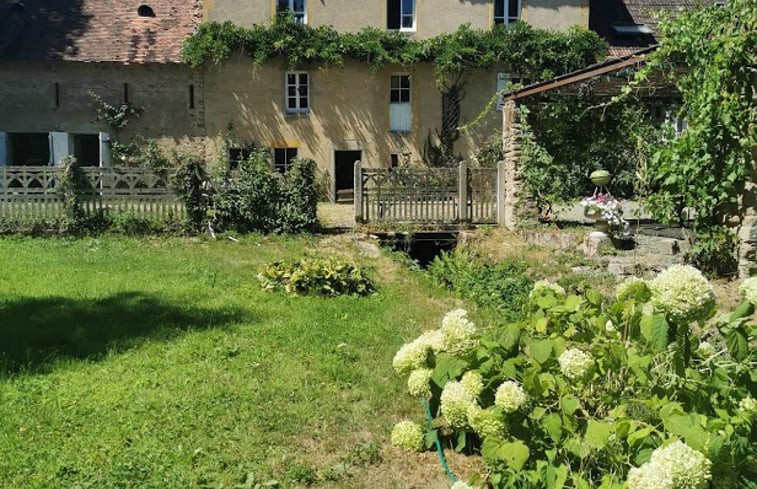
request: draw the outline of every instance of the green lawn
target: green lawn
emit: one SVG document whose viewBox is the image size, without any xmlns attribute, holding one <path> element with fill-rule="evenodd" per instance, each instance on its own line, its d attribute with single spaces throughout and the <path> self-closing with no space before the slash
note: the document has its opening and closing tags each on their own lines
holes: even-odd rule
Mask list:
<svg viewBox="0 0 757 489">
<path fill-rule="evenodd" d="M 255 481 L 277 479 L 283 487 L 311 484 L 318 487 L 444 487 L 444 478 L 432 452 L 408 457 L 387 446 L 388 433 L 395 422 L 407 416 L 417 419 L 419 406 L 403 393 L 404 383 L 391 371 L 391 358 L 398 347 L 424 329 L 434 327 L 455 301 L 385 257 L 358 260 L 373 266 L 381 292 L 370 298 L 289 297 L 260 291 L 255 278 L 258 268 L 271 260 L 341 252 L 358 255 L 349 237 L 324 239 L 249 236 L 240 242 L 183 239 L 139 240 L 111 237 L 78 239 L 0 239 L 0 414 L 0 487 L 18 489 L 49 488 L 253 488 Z"/>
</svg>

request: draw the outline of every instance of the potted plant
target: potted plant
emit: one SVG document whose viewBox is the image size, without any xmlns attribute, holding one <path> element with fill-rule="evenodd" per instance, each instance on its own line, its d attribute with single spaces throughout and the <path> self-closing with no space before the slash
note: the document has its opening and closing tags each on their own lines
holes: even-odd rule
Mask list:
<svg viewBox="0 0 757 489">
<path fill-rule="evenodd" d="M 614 238 L 620 238 L 625 236 L 625 231 L 627 224 L 623 216 L 622 204 L 614 197 L 610 193 L 595 192 L 592 196 L 582 199 L 581 205 L 584 209 L 585 216 L 594 220 L 596 230 L 608 234 Z"/>
</svg>

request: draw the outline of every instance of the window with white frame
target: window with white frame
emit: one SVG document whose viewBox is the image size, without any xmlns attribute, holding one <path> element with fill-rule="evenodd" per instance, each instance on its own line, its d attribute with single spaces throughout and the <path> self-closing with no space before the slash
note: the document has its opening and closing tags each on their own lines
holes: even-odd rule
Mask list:
<svg viewBox="0 0 757 489">
<path fill-rule="evenodd" d="M 412 130 L 412 111 L 411 88 L 411 77 L 407 74 L 398 74 L 396 75 L 391 75 L 390 86 L 390 130 L 400 132 L 408 132 Z"/>
<path fill-rule="evenodd" d="M 410 31 L 415 31 L 416 27 L 415 20 L 416 22 L 415 0 L 388 0 L 387 5 L 387 27 L 389 30 Z"/>
<path fill-rule="evenodd" d="M 294 18 L 295 22 L 304 24 L 307 23 L 305 0 L 277 0 L 277 6 L 276 8 L 277 14 L 284 14 L 291 12 Z"/>
<path fill-rule="evenodd" d="M 494 24 L 504 24 L 506 25 L 519 20 L 521 16 L 521 0 L 495 0 L 494 5 Z"/>
<path fill-rule="evenodd" d="M 297 148 L 273 148 L 274 155 L 273 156 L 274 170 L 282 174 L 286 174 L 289 170 L 292 164 L 293 160 L 297 158 L 298 152 Z"/>
<path fill-rule="evenodd" d="M 309 80 L 309 74 L 306 72 L 286 72 L 286 110 L 290 113 L 299 113 L 306 112 L 310 109 L 309 92 L 310 85 Z"/>
<path fill-rule="evenodd" d="M 504 96 L 505 92 L 511 89 L 516 88 L 519 86 L 524 86 L 528 84 L 528 80 L 516 74 L 504 73 L 498 73 L 497 78 L 497 94 L 498 92 L 497 110 L 503 110 L 504 104 Z"/>
</svg>

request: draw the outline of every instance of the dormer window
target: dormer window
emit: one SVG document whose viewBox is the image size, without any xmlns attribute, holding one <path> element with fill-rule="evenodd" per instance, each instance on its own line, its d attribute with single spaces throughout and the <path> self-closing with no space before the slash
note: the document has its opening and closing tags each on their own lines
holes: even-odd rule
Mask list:
<svg viewBox="0 0 757 489">
<path fill-rule="evenodd" d="M 151 7 L 147 5 L 141 5 L 138 9 L 138 15 L 141 17 L 147 17 L 151 18 L 156 16 L 155 13 Z"/>
</svg>

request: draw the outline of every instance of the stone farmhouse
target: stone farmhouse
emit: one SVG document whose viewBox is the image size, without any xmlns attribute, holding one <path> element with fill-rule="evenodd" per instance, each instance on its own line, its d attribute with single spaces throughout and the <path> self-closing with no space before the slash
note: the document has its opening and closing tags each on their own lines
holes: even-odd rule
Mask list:
<svg viewBox="0 0 757 489">
<path fill-rule="evenodd" d="M 192 71 L 181 58 L 182 43 L 205 21 L 229 21 L 242 25 L 270 22 L 280 11 L 291 11 L 296 21 L 316 26 L 331 25 L 340 32 L 353 32 L 367 26 L 400 32 L 418 39 L 453 31 L 466 22 L 477 30 L 521 20 L 536 27 L 562 30 L 574 25 L 593 28 L 612 41 L 614 55 L 654 44 L 655 29 L 638 20 L 643 4 L 659 8 L 694 4 L 685 0 L 646 2 L 639 0 L 337 0 L 0 0 L 0 165 L 56 164 L 64 155 L 74 155 L 83 165 L 110 166 L 113 141 L 145 137 L 203 152 L 209 159 L 240 154 L 253 143 L 271 149 L 275 169 L 284 171 L 293 156 L 313 158 L 330 178 L 333 198 L 350 197 L 354 162 L 359 159 L 371 166 L 387 167 L 422 162 L 424 143 L 438 131 L 442 115 L 442 101 L 430 65 L 396 66 L 373 72 L 363 64 L 347 61 L 344 67 L 291 72 L 284 61 L 272 61 L 254 72 L 249 59 L 240 54 L 219 65 Z M 461 107 L 461 122 L 473 120 L 508 79 L 505 73 L 483 72 L 472 73 Z M 472 134 L 463 133 L 454 152 L 471 159 L 481 145 L 501 128 L 501 114 L 493 111 Z M 141 114 L 120 130 L 98 118 L 97 108 L 104 103 L 116 107 L 125 104 L 140 108 Z"/>
</svg>

